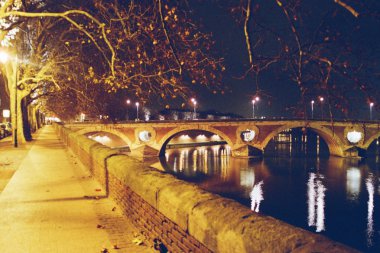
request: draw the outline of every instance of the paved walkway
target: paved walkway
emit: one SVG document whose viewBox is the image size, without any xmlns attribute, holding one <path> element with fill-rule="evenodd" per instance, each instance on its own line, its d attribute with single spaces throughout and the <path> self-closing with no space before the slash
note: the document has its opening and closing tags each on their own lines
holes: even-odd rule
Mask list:
<svg viewBox="0 0 380 253">
<path fill-rule="evenodd" d="M 88 173 L 58 139 L 52 126 L 45 126 L 35 137 L 35 141 L 27 145 L 22 145 L 16 152 L 12 147 L 9 141 L 0 143 L 0 174 L 9 167 L 14 173 L 0 195 L 0 252 L 13 253 L 71 253 L 124 252 L 132 253 L 155 252 L 151 247 L 137 245 L 132 241 L 138 237 L 137 230 L 121 213 L 112 200 L 103 198 L 96 199 L 95 196 L 102 196 L 104 192 L 96 181 L 92 179 Z"/>
</svg>

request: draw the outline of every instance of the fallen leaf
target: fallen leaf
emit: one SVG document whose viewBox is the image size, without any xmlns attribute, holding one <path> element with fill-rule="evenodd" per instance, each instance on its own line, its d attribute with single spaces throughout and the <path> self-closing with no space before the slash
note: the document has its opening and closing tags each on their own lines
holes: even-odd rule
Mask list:
<svg viewBox="0 0 380 253">
<path fill-rule="evenodd" d="M 100 224 L 99 225 L 98 223 L 97 228 L 102 229 L 104 229 L 106 227 Z"/>
<path fill-rule="evenodd" d="M 143 240 L 139 238 L 136 238 L 132 240 L 133 243 L 137 245 L 142 245 L 143 244 Z"/>
</svg>

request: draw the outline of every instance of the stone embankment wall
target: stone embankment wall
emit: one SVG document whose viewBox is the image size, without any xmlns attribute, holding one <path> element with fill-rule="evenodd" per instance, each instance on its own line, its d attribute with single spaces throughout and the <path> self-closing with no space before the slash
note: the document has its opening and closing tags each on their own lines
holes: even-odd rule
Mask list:
<svg viewBox="0 0 380 253">
<path fill-rule="evenodd" d="M 97 143 L 60 125 L 56 124 L 56 129 L 62 141 L 79 157 L 82 162 L 103 185 L 108 195 L 113 198 L 137 227 L 151 240 L 158 238 L 170 252 L 224 252 L 228 253 L 263 252 L 354 252 L 356 251 L 326 238 L 292 226 L 273 218 L 256 213 L 234 201 L 207 192 L 192 184 L 181 181 L 170 175 L 148 167 L 141 162 Z"/>
</svg>

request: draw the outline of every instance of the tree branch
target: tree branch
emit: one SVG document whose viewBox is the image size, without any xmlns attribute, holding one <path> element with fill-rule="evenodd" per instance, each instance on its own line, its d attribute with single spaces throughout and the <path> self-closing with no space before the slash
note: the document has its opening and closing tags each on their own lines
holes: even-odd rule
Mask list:
<svg viewBox="0 0 380 253">
<path fill-rule="evenodd" d="M 162 4 L 161 0 L 158 0 L 158 6 L 162 27 L 164 31 L 165 35 L 166 38 L 168 42 L 172 53 L 176 61 L 179 68 L 179 73 L 181 76 L 182 72 L 182 67 L 180 63 L 177 55 L 174 49 L 174 47 L 167 32 L 167 27 L 166 29 L 165 21 L 163 17 L 162 8 Z"/>
</svg>

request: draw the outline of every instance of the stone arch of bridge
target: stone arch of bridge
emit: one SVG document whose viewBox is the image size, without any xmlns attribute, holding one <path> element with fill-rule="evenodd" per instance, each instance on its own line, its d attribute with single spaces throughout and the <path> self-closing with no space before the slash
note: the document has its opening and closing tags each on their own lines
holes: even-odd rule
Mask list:
<svg viewBox="0 0 380 253">
<path fill-rule="evenodd" d="M 380 132 L 374 135 L 369 138 L 368 139 L 364 144 L 363 147 L 364 149 L 368 149 L 371 144 L 377 139 L 380 138 Z"/>
<path fill-rule="evenodd" d="M 123 140 L 129 146 L 131 146 L 132 142 L 131 141 L 126 135 L 119 131 L 115 129 L 104 129 L 96 127 L 92 127 L 94 128 L 88 128 L 82 129 L 77 131 L 78 134 L 85 135 L 91 133 L 100 133 L 104 132 L 105 133 L 109 133 L 115 135 Z"/>
<path fill-rule="evenodd" d="M 317 133 L 326 143 L 329 149 L 330 155 L 341 156 L 345 155 L 344 154 L 344 145 L 338 136 L 334 134 L 331 130 L 317 124 L 306 124 L 306 126 L 304 122 L 298 122 L 300 123 L 295 123 L 287 124 L 278 128 L 269 134 L 264 140 L 261 145 L 264 150 L 270 141 L 274 137 L 278 134 L 288 129 L 301 128 L 306 127 L 304 128 L 310 129 Z"/>
<path fill-rule="evenodd" d="M 160 156 L 164 155 L 165 150 L 166 146 L 173 137 L 179 133 L 187 131 L 203 131 L 219 135 L 223 140 L 227 142 L 227 146 L 228 144 L 232 148 L 234 144 L 229 136 L 223 132 L 212 127 L 199 125 L 196 127 L 189 125 L 191 126 L 184 127 L 182 126 L 179 128 L 174 129 L 165 134 L 158 143 L 158 144 L 160 148 L 160 153 L 159 151 Z"/>
</svg>

